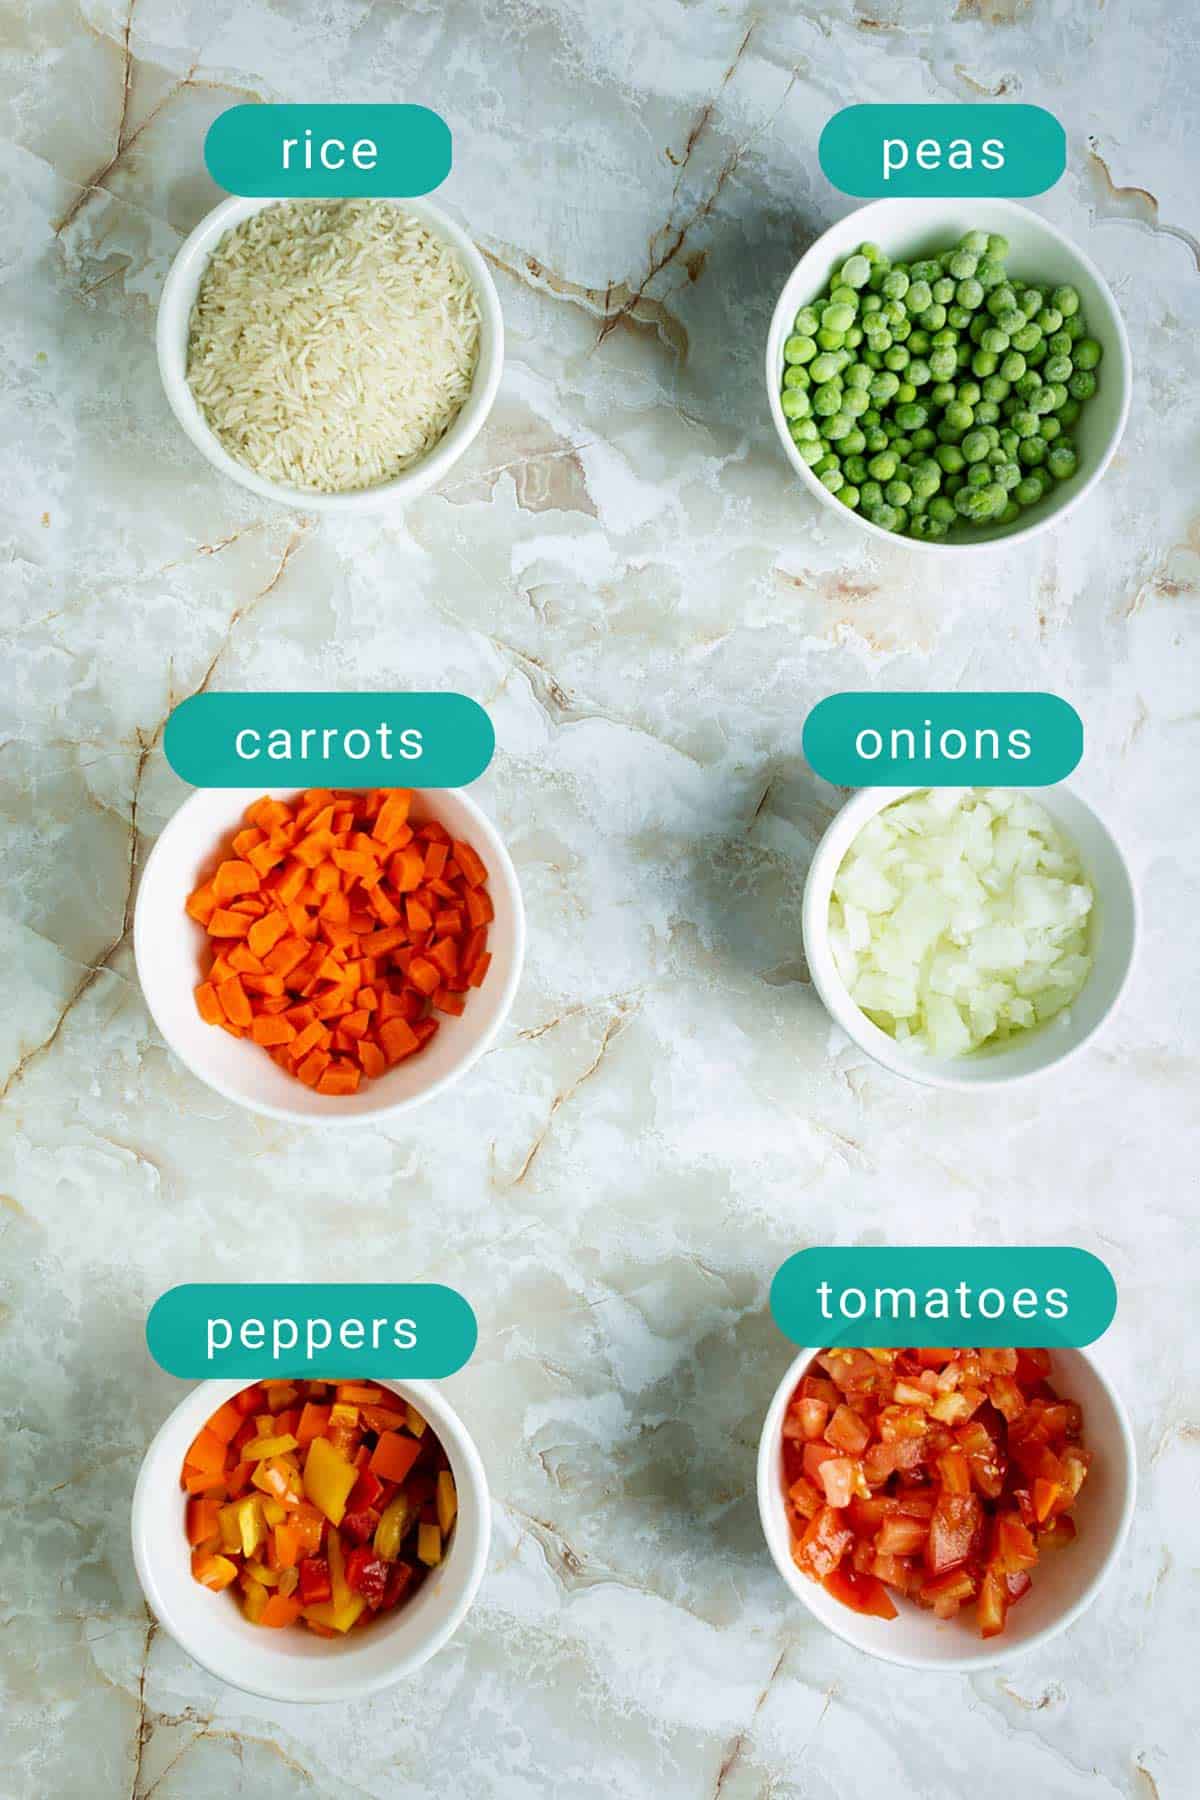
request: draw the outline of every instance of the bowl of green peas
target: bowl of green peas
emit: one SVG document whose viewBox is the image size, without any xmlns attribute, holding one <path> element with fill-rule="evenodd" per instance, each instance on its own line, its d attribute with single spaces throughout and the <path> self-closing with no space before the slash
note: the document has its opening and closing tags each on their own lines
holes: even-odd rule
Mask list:
<svg viewBox="0 0 1200 1800">
<path fill-rule="evenodd" d="M 824 233 L 797 264 L 779 298 L 767 338 L 766 375 L 770 407 L 785 453 L 804 485 L 826 505 L 849 515 L 867 532 L 933 550 L 977 550 L 1020 542 L 1064 518 L 1102 478 L 1120 440 L 1129 410 L 1132 380 L 1128 336 L 1111 292 L 1092 261 L 1041 216 L 1011 200 L 884 200 L 860 208 Z"/>
</svg>

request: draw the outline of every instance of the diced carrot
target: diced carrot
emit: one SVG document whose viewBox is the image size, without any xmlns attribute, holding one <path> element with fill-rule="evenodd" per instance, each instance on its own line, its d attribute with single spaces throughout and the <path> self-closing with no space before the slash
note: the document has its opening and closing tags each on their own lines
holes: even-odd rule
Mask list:
<svg viewBox="0 0 1200 1800">
<path fill-rule="evenodd" d="M 390 1066 L 418 1049 L 421 1044 L 411 1025 L 402 1018 L 393 1018 L 384 1021 L 379 1030 L 379 1040 L 382 1051 Z"/>
<path fill-rule="evenodd" d="M 328 1036 L 327 1029 L 318 1018 L 314 1017 L 311 1023 L 298 1033 L 291 1047 L 293 1058 L 302 1058 L 312 1049 L 321 1045 L 326 1041 Z"/>
<path fill-rule="evenodd" d="M 246 936 L 253 921 L 245 913 L 233 911 L 223 907 L 217 907 L 210 917 L 207 927 L 210 936 L 235 938 Z"/>
<path fill-rule="evenodd" d="M 457 947 L 451 939 L 443 938 L 430 947 L 429 957 L 446 977 L 453 977 L 458 973 L 459 963 Z"/>
<path fill-rule="evenodd" d="M 308 1086 L 315 1088 L 331 1062 L 331 1056 L 326 1051 L 314 1048 L 296 1067 L 295 1072 L 298 1079 Z"/>
<path fill-rule="evenodd" d="M 241 895 L 254 892 L 259 888 L 260 878 L 256 870 L 248 863 L 239 859 L 223 861 L 218 867 L 212 885 L 216 900 L 219 906 Z"/>
<path fill-rule="evenodd" d="M 474 988 L 480 987 L 484 980 L 492 960 L 491 952 L 484 952 L 475 963 L 469 975 L 469 985 Z"/>
<path fill-rule="evenodd" d="M 198 985 L 194 991 L 198 1011 L 205 1022 L 211 1025 L 221 1023 L 225 1016 L 215 989 L 209 981 Z"/>
<path fill-rule="evenodd" d="M 287 921 L 280 912 L 272 912 L 255 922 L 251 928 L 247 940 L 249 949 L 257 958 L 264 958 L 287 932 Z"/>
<path fill-rule="evenodd" d="M 417 956 L 411 960 L 408 971 L 408 979 L 419 991 L 427 995 L 432 995 L 441 982 L 441 972 L 437 965 L 424 956 Z"/>
<path fill-rule="evenodd" d="M 401 894 L 413 892 L 420 886 L 424 870 L 424 859 L 422 854 L 417 848 L 407 847 L 393 856 L 389 865 L 389 872 L 393 887 Z"/>
<path fill-rule="evenodd" d="M 361 1070 L 357 1065 L 347 1060 L 335 1060 L 321 1075 L 317 1082 L 317 1091 L 329 1095 L 344 1095 L 356 1092 L 361 1078 Z"/>
<path fill-rule="evenodd" d="M 202 924 L 207 924 L 217 904 L 216 896 L 211 882 L 204 884 L 193 892 L 186 903 L 186 910 L 188 914 Z"/>
<path fill-rule="evenodd" d="M 488 870 L 471 846 L 464 842 L 455 841 L 453 848 L 454 859 L 458 864 L 470 888 L 478 888 L 487 880 Z"/>
<path fill-rule="evenodd" d="M 467 890 L 465 901 L 468 920 L 473 927 L 485 925 L 494 918 L 494 908 L 486 891 L 477 888 Z"/>
<path fill-rule="evenodd" d="M 294 1025 L 281 1016 L 260 1015 L 254 1019 L 251 1028 L 251 1036 L 255 1042 L 265 1047 L 291 1043 L 297 1035 Z"/>
<path fill-rule="evenodd" d="M 217 991 L 219 1000 L 226 1017 L 230 1023 L 242 1028 L 250 1025 L 253 1015 L 249 1000 L 239 977 L 235 974 L 228 980 L 222 983 Z"/>
<path fill-rule="evenodd" d="M 357 1048 L 358 1060 L 365 1076 L 369 1079 L 376 1079 L 384 1073 L 388 1065 L 386 1056 L 377 1043 L 369 1037 L 360 1038 Z"/>
<path fill-rule="evenodd" d="M 372 835 L 385 844 L 389 844 L 407 822 L 412 796 L 410 791 L 400 789 L 391 791 L 384 801 L 374 821 Z"/>
<path fill-rule="evenodd" d="M 230 953 L 228 959 L 230 968 L 241 975 L 248 974 L 260 975 L 265 973 L 263 965 L 257 956 L 250 951 L 246 940 L 237 943 Z"/>
<path fill-rule="evenodd" d="M 439 987 L 435 992 L 432 998 L 432 1003 L 436 1009 L 445 1014 L 456 1016 L 461 1016 L 465 1009 L 465 1001 L 462 995 L 452 992 L 449 988 Z"/>
</svg>

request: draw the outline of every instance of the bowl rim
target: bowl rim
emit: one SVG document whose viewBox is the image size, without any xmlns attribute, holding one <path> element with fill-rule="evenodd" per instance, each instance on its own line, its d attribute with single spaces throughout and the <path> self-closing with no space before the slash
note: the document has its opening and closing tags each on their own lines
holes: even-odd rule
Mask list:
<svg viewBox="0 0 1200 1800">
<path fill-rule="evenodd" d="M 142 900 L 153 868 L 166 844 L 168 852 L 176 837 L 185 834 L 187 813 L 213 788 L 200 788 L 187 795 L 160 832 L 141 871 L 134 907 L 133 936 L 134 959 L 143 1000 L 169 1050 L 195 1078 L 233 1104 L 264 1116 L 314 1129 L 361 1129 L 410 1111 L 433 1099 L 466 1075 L 495 1042 L 510 1013 L 523 974 L 527 931 L 523 896 L 515 866 L 494 822 L 463 787 L 412 787 L 414 797 L 450 793 L 464 806 L 484 841 L 489 857 L 489 878 L 499 871 L 513 910 L 513 950 L 493 1022 L 474 1041 L 460 1062 L 416 1093 L 372 1109 L 317 1118 L 299 1109 L 247 1096 L 233 1084 L 198 1069 L 159 1011 L 153 974 L 154 961 L 147 942 L 148 923 Z M 294 785 L 225 789 L 230 794 L 247 795 L 256 792 L 284 799 L 304 790 Z"/>
<path fill-rule="evenodd" d="M 1133 361 L 1126 325 L 1107 280 L 1089 256 L 1066 234 L 1033 209 L 1003 197 L 977 197 L 1008 215 L 1035 221 L 1037 227 L 1066 250 L 1091 277 L 1104 301 L 1117 345 L 1121 399 L 1116 426 L 1094 470 L 1067 501 L 1031 523 L 997 536 L 961 541 L 917 539 L 878 527 L 855 510 L 840 504 L 814 475 L 797 452 L 780 405 L 778 357 L 772 350 L 781 318 L 794 313 L 795 307 L 783 305 L 788 288 L 801 265 L 819 252 L 829 237 L 853 218 L 867 219 L 867 215 L 881 216 L 886 208 L 927 208 L 931 219 L 954 201 L 884 196 L 846 213 L 823 231 L 796 262 L 781 287 L 766 336 L 764 363 L 769 405 L 775 428 L 788 460 L 809 491 L 827 507 L 873 537 L 916 551 L 937 554 L 975 554 L 1003 549 L 1025 542 L 1066 518 L 1090 494 L 1106 472 L 1124 435 L 1132 402 Z M 868 240 L 875 234 L 865 228 L 861 238 Z"/>
<path fill-rule="evenodd" d="M 1094 1347 L 1069 1347 L 1086 1361 L 1107 1396 L 1117 1423 L 1117 1437 L 1123 1462 L 1124 1484 L 1120 1516 L 1105 1558 L 1071 1604 L 1030 1637 L 1004 1645 L 1002 1637 L 994 1640 L 997 1648 L 971 1656 L 930 1657 L 863 1643 L 851 1634 L 849 1623 L 856 1615 L 847 1608 L 847 1622 L 828 1620 L 815 1611 L 808 1589 L 812 1586 L 782 1553 L 768 1520 L 783 1508 L 776 1505 L 773 1453 L 781 1432 L 783 1416 L 790 1393 L 823 1346 L 800 1348 L 790 1363 L 771 1398 L 760 1435 L 756 1469 L 756 1492 L 761 1527 L 771 1559 L 791 1593 L 801 1600 L 815 1621 L 861 1654 L 889 1664 L 943 1674 L 980 1672 L 1014 1660 L 1043 1646 L 1073 1625 L 1094 1601 L 1125 1549 L 1136 1505 L 1138 1484 L 1136 1443 L 1124 1402 L 1104 1366 L 1104 1359 L 1091 1354 Z"/>
<path fill-rule="evenodd" d="M 233 456 L 216 437 L 192 395 L 186 376 L 186 350 L 191 308 L 177 320 L 182 307 L 181 292 L 199 264 L 208 264 L 225 231 L 261 210 L 295 200 L 297 196 L 231 196 L 218 203 L 200 220 L 177 249 L 164 282 L 157 309 L 155 336 L 158 367 L 167 402 L 186 436 L 215 469 L 255 494 L 295 510 L 315 512 L 370 511 L 395 501 L 416 498 L 438 484 L 465 453 L 491 414 L 503 373 L 505 341 L 503 314 L 496 285 L 484 257 L 462 225 L 427 197 L 373 196 L 412 213 L 452 244 L 472 280 L 479 298 L 482 326 L 480 350 L 470 393 L 448 431 L 419 461 L 390 480 L 368 488 L 326 493 L 290 488 L 266 479 Z M 452 446 L 446 442 L 465 417 L 468 421 Z"/>
<path fill-rule="evenodd" d="M 1141 900 L 1127 857 L 1104 816 L 1065 781 L 1046 785 L 1052 791 L 1066 793 L 1076 805 L 1089 814 L 1109 842 L 1124 873 L 1129 893 L 1131 920 L 1129 954 L 1108 1005 L 1087 1031 L 1045 1062 L 1029 1069 L 1005 1072 L 1002 1053 L 989 1059 L 987 1077 L 972 1079 L 950 1073 L 951 1059 L 929 1060 L 928 1066 L 904 1054 L 895 1040 L 873 1023 L 852 999 L 838 975 L 828 943 L 828 916 L 819 909 L 816 877 L 831 860 L 845 828 L 852 827 L 845 849 L 868 819 L 909 794 L 926 791 L 930 783 L 896 787 L 873 786 L 856 789 L 835 814 L 817 842 L 805 879 L 801 911 L 803 949 L 813 985 L 832 1020 L 872 1059 L 895 1074 L 924 1086 L 976 1093 L 986 1088 L 1014 1087 L 1040 1079 L 1070 1062 L 1109 1024 L 1127 992 L 1140 947 L 1142 931 Z M 1043 788 L 1012 788 L 1037 800 Z M 969 785 L 1005 786 L 998 783 Z"/>
<path fill-rule="evenodd" d="M 156 1463 L 165 1453 L 166 1441 L 185 1414 L 202 1423 L 224 1401 L 253 1383 L 244 1378 L 200 1378 L 169 1412 L 147 1446 L 139 1467 L 130 1512 L 131 1545 L 135 1570 L 145 1601 L 157 1622 L 187 1655 L 214 1677 L 237 1690 L 264 1699 L 302 1704 L 330 1704 L 376 1693 L 408 1677 L 439 1651 L 460 1627 L 475 1600 L 487 1567 L 492 1531 L 491 1498 L 485 1467 L 474 1440 L 436 1382 L 371 1376 L 371 1381 L 413 1401 L 446 1446 L 449 1438 L 466 1474 L 478 1520 L 478 1532 L 463 1590 L 446 1617 L 419 1646 L 390 1667 L 369 1675 L 357 1670 L 319 1692 L 300 1691 L 297 1687 L 268 1680 L 253 1686 L 231 1679 L 186 1628 L 180 1629 L 147 1551 L 148 1532 L 144 1523 L 152 1506 L 160 1506 L 163 1495 Z M 336 1658 L 325 1665 L 331 1674 L 337 1669 Z"/>
</svg>

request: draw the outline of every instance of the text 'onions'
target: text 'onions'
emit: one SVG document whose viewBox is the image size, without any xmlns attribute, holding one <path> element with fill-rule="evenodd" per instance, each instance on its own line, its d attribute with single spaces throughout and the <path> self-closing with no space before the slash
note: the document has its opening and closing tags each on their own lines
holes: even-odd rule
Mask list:
<svg viewBox="0 0 1200 1800">
<path fill-rule="evenodd" d="M 855 838 L 836 875 L 830 907 L 830 942 L 839 973 L 855 1003 L 884 1031 L 940 1057 L 958 1056 L 1042 1024 L 1072 1004 L 1090 974 L 1089 920 L 1095 897 L 1076 850 L 1043 808 L 1019 790 L 942 788 L 917 792 L 877 813 Z"/>
</svg>

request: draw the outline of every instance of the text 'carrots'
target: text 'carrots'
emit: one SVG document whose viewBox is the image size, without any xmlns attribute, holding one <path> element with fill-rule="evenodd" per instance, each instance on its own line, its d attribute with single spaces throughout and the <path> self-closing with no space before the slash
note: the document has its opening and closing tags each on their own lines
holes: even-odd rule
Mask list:
<svg viewBox="0 0 1200 1800">
<path fill-rule="evenodd" d="M 191 894 L 186 908 L 211 939 L 211 963 L 194 996 L 204 1021 L 259 1044 L 280 1067 L 323 1095 L 346 1095 L 428 1045 L 440 1026 L 436 1014 L 461 1015 L 471 988 L 481 987 L 491 962 L 486 939 L 493 914 L 486 867 L 471 845 L 455 840 L 438 821 L 410 819 L 412 793 L 404 788 L 338 791 L 316 788 L 289 803 L 263 796 L 252 805 L 213 874 Z"/>
</svg>

